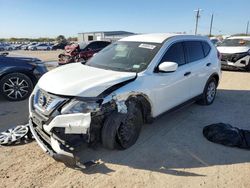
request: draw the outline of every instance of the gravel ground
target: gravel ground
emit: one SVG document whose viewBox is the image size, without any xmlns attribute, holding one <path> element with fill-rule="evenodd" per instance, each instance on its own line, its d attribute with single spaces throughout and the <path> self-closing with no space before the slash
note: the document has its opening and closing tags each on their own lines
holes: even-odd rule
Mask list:
<svg viewBox="0 0 250 188">
<path fill-rule="evenodd" d="M 139 139 L 135 145 L 129 149 L 124 151 L 109 151 L 97 146 L 95 150 L 87 149 L 79 153 L 83 162 L 91 159 L 98 160 L 99 164 L 82 171 L 67 167 L 62 163 L 56 162 L 42 151 L 35 142 L 22 145 L 7 147 L 0 147 L 0 187 L 192 187 L 246 187 L 250 187 L 250 154 L 248 150 L 226 147 L 209 142 L 203 137 L 202 132 L 203 127 L 209 124 L 219 122 L 229 123 L 235 126 L 246 129 L 250 129 L 249 121 L 250 117 L 250 73 L 239 72 L 223 71 L 223 78 L 219 86 L 217 97 L 213 105 L 209 106 L 201 106 L 193 104 L 172 113 L 163 115 L 157 119 L 153 124 L 144 126 Z M 9 103 L 0 98 L 0 115 L 1 129 L 13 125 L 27 122 L 27 101 L 16 103 Z"/>
</svg>

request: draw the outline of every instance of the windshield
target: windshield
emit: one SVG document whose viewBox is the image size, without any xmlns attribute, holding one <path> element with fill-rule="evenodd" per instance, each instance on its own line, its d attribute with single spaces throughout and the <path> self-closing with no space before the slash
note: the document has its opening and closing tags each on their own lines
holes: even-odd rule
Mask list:
<svg viewBox="0 0 250 188">
<path fill-rule="evenodd" d="M 243 46 L 250 46 L 250 40 L 240 39 L 224 39 L 226 40 L 222 41 L 223 42 L 217 45 L 220 46 L 232 46 L 236 47 Z"/>
<path fill-rule="evenodd" d="M 112 44 L 108 46 L 98 53 L 87 62 L 86 65 L 95 67 L 117 71 L 128 72 L 140 72 L 146 69 L 149 64 L 160 48 L 162 44 L 154 43 L 131 42 L 118 42 Z"/>
</svg>

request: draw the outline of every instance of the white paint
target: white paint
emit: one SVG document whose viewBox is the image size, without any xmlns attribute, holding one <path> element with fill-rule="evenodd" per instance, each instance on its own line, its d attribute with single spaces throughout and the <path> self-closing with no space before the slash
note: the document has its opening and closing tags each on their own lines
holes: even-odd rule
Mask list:
<svg viewBox="0 0 250 188">
<path fill-rule="evenodd" d="M 86 134 L 91 122 L 91 117 L 90 113 L 82 114 L 84 113 L 77 113 L 75 114 L 71 114 L 59 115 L 54 118 L 50 123 L 49 125 L 43 125 L 44 130 L 48 133 L 50 133 L 52 128 L 56 127 L 60 127 L 65 128 L 65 134 Z"/>
<path fill-rule="evenodd" d="M 220 53 L 231 54 L 238 53 L 242 53 L 246 52 L 250 50 L 250 45 L 249 47 L 247 46 L 234 47 L 226 46 L 218 46 L 217 48 Z"/>
<path fill-rule="evenodd" d="M 173 36 L 175 36 L 178 34 L 164 33 L 154 33 L 156 34 L 151 34 L 135 35 L 127 37 L 124 38 L 119 40 L 120 41 L 124 41 L 139 42 L 143 42 L 147 43 L 145 42 L 158 43 L 162 43 L 167 39 Z"/>
<path fill-rule="evenodd" d="M 96 97 L 105 90 L 110 87 L 118 83 L 134 78 L 137 73 L 121 72 L 101 69 L 84 65 L 80 63 L 72 63 L 74 64 L 65 65 L 48 72 L 39 80 L 38 85 L 41 89 L 54 94 L 63 95 L 73 96 L 90 97 Z"/>
</svg>

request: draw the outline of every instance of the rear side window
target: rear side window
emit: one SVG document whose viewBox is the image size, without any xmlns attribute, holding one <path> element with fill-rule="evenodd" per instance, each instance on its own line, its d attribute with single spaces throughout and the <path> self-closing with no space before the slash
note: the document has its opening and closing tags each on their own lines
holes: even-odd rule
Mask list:
<svg viewBox="0 0 250 188">
<path fill-rule="evenodd" d="M 204 54 L 202 44 L 200 41 L 185 41 L 184 44 L 186 52 L 187 57 L 187 61 L 189 62 L 193 62 L 204 58 Z"/>
<path fill-rule="evenodd" d="M 202 44 L 205 57 L 208 56 L 209 53 L 211 49 L 211 47 L 207 42 L 203 41 L 202 40 Z"/>
<path fill-rule="evenodd" d="M 181 42 L 177 43 L 176 43 L 171 46 L 167 51 L 163 57 L 161 61 L 162 62 L 166 62 L 168 61 L 177 63 L 179 66 L 185 64 L 185 61 L 184 50 L 183 46 Z"/>
</svg>

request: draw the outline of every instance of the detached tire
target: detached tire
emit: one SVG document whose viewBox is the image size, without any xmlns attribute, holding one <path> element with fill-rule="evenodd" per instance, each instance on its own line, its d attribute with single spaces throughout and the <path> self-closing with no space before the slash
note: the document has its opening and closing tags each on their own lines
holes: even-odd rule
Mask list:
<svg viewBox="0 0 250 188">
<path fill-rule="evenodd" d="M 217 88 L 217 84 L 218 84 L 215 78 L 210 78 L 207 82 L 205 87 L 201 98 L 197 103 L 201 105 L 211 105 L 213 103 L 216 96 Z"/>
<path fill-rule="evenodd" d="M 33 89 L 33 84 L 30 78 L 24 74 L 20 73 L 12 73 L 3 77 L 0 81 L 0 92 L 7 100 L 12 101 L 20 101 L 25 99 L 29 97 Z"/>
<path fill-rule="evenodd" d="M 141 109 L 139 105 L 134 101 L 129 101 L 127 104 L 127 108 L 128 112 L 125 114 L 114 112 L 111 114 L 109 116 L 105 121 L 102 130 L 102 143 L 105 148 L 112 149 L 122 149 L 120 150 L 126 149 L 134 145 L 138 138 L 140 133 L 141 127 L 143 123 L 143 118 Z"/>
</svg>

